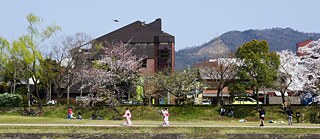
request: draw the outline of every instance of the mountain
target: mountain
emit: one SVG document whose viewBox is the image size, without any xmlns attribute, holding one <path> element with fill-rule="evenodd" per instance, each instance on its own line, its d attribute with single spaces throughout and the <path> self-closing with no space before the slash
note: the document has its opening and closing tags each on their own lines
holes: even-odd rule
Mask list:
<svg viewBox="0 0 320 139">
<path fill-rule="evenodd" d="M 245 43 L 254 39 L 261 40 L 265 40 L 268 42 L 271 51 L 276 51 L 289 50 L 295 52 L 296 50 L 296 43 L 309 39 L 318 40 L 320 37 L 320 33 L 306 33 L 294 30 L 290 28 L 271 28 L 273 29 L 256 30 L 252 30 L 252 29 L 244 31 L 230 31 L 225 33 L 220 36 L 213 39 L 208 42 L 201 45 L 193 47 L 180 50 L 175 53 L 175 66 L 176 70 L 180 70 L 193 65 L 197 63 L 205 61 L 211 58 L 216 58 L 218 52 L 222 52 L 222 54 L 226 54 L 228 52 L 235 52 L 239 46 Z"/>
</svg>

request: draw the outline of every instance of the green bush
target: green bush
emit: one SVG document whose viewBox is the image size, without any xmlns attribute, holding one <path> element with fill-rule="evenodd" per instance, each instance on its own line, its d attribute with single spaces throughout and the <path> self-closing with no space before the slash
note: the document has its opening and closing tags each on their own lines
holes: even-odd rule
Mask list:
<svg viewBox="0 0 320 139">
<path fill-rule="evenodd" d="M 5 94 L 0 94 L 0 105 L 1 107 L 5 106 L 6 107 L 19 106 L 21 105 L 23 100 L 22 101 L 22 96 L 18 94 L 13 94 L 3 93 Z"/>
</svg>

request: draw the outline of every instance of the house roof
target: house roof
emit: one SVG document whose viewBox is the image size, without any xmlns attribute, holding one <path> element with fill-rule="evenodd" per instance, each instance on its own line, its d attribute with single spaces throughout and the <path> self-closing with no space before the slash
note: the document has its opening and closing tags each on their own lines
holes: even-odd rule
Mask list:
<svg viewBox="0 0 320 139">
<path fill-rule="evenodd" d="M 303 41 L 296 44 L 297 47 L 303 47 L 307 45 L 308 44 L 313 41 L 312 39 L 308 39 L 308 40 Z"/>
<path fill-rule="evenodd" d="M 209 89 L 211 90 L 203 90 L 203 97 L 217 97 L 217 90 L 213 89 Z M 225 87 L 221 92 L 222 96 L 226 97 L 230 96 L 228 91 L 228 87 Z"/>
<path fill-rule="evenodd" d="M 155 38 L 153 37 L 161 35 L 164 33 L 171 37 L 173 37 L 173 36 L 169 34 L 162 31 L 161 28 L 161 19 L 159 18 L 155 20 L 155 21 L 148 24 L 144 24 L 146 23 L 140 21 L 136 21 L 130 24 L 111 32 L 95 39 L 97 42 L 110 41 L 121 41 L 125 43 L 126 43 L 130 41 L 130 43 L 142 43 L 140 42 L 147 43 L 153 43 L 155 40 Z M 174 41 L 174 40 L 175 39 L 171 40 Z"/>
</svg>

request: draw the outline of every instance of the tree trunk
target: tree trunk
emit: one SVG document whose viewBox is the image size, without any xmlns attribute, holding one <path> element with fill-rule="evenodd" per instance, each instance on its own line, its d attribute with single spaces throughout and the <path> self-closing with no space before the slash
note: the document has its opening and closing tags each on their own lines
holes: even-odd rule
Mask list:
<svg viewBox="0 0 320 139">
<path fill-rule="evenodd" d="M 12 87 L 11 93 L 15 94 L 16 90 L 16 68 L 14 68 L 14 77 Z"/>
<path fill-rule="evenodd" d="M 31 94 L 30 89 L 29 79 L 27 82 L 27 87 L 28 101 L 28 105 L 30 108 L 31 104 L 31 97 L 30 92 Z"/>
<path fill-rule="evenodd" d="M 49 88 L 49 100 L 52 100 L 52 87 L 50 83 Z"/>
<path fill-rule="evenodd" d="M 46 102 L 50 101 L 50 96 L 49 98 L 50 92 L 49 91 L 49 87 L 46 87 Z"/>
<path fill-rule="evenodd" d="M 43 106 L 42 103 L 39 93 L 38 85 L 37 84 L 37 79 L 34 84 L 35 85 L 35 89 L 37 97 L 38 105 L 39 110 L 42 111 Z"/>
<path fill-rule="evenodd" d="M 260 104 L 259 103 L 259 94 L 258 93 L 259 89 L 257 89 L 255 90 L 256 96 L 257 106 L 258 108 Z"/>
<path fill-rule="evenodd" d="M 149 98 L 149 105 L 151 106 L 152 105 L 152 101 L 151 97 L 147 97 Z"/>
<path fill-rule="evenodd" d="M 221 102 L 221 95 L 220 97 L 221 92 L 221 89 L 218 89 L 217 92 L 217 106 L 220 107 L 221 105 L 220 100 Z"/>
<path fill-rule="evenodd" d="M 67 104 L 69 104 L 69 99 L 70 97 L 69 96 L 70 92 L 70 88 L 71 87 L 67 86 Z"/>
<path fill-rule="evenodd" d="M 280 90 L 282 99 L 282 104 L 284 104 L 285 100 L 285 92 L 281 91 Z"/>
</svg>

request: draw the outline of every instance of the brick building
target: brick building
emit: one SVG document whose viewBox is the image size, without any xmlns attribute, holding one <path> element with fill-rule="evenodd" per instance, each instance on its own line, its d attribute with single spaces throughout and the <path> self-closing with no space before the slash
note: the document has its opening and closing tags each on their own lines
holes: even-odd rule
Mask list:
<svg viewBox="0 0 320 139">
<path fill-rule="evenodd" d="M 148 24 L 140 21 L 136 21 L 109 33 L 99 37 L 93 40 L 87 44 L 100 44 L 104 47 L 107 47 L 109 43 L 120 42 L 120 41 L 126 44 L 130 47 L 134 48 L 133 54 L 146 57 L 142 62 L 141 68 L 139 69 L 142 74 L 147 75 L 151 75 L 161 70 L 168 69 L 174 71 L 175 42 L 175 37 L 163 31 L 162 32 L 161 19 L 159 18 L 154 21 Z M 83 64 L 87 65 L 94 60 L 99 59 L 103 53 L 102 51 L 100 52 L 92 53 L 94 50 L 86 48 L 85 44 L 84 46 L 73 49 L 71 51 L 74 59 L 76 54 L 80 54 L 76 57 L 83 59 L 82 61 L 87 61 Z M 71 96 L 79 96 L 79 85 L 75 85 L 75 86 L 71 88 Z M 154 97 L 157 103 L 158 96 L 155 95 Z M 75 64 L 80 66 L 82 62 L 78 64 Z M 88 93 L 83 93 L 84 96 Z M 133 92 L 132 90 L 127 92 Z"/>
<path fill-rule="evenodd" d="M 147 57 L 143 60 L 142 66 L 140 70 L 142 74 L 147 75 L 152 74 L 160 70 L 167 69 L 174 70 L 174 66 L 175 42 L 174 36 L 173 36 L 163 31 L 162 32 L 161 19 L 159 18 L 154 21 L 148 24 L 140 21 L 137 21 L 130 24 L 114 31 L 94 39 L 94 43 L 101 43 L 104 47 L 108 43 L 114 42 L 118 42 L 120 41 L 124 43 L 128 43 L 129 47 L 133 47 L 135 50 L 133 53 L 137 55 L 142 55 Z M 101 53 L 98 53 L 92 58 L 97 59 Z"/>
</svg>

